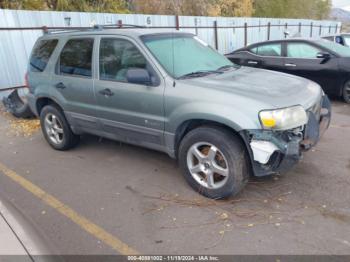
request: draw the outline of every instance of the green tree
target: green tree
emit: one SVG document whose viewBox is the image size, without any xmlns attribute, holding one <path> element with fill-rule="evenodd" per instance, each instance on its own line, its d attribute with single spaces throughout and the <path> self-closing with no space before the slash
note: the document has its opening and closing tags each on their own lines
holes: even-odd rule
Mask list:
<svg viewBox="0 0 350 262">
<path fill-rule="evenodd" d="M 47 8 L 45 1 L 41 0 L 0 0 L 0 8 L 7 9 L 20 9 L 39 10 L 46 10 Z"/>
<path fill-rule="evenodd" d="M 328 17 L 331 7 L 331 0 L 0 0 L 0 8 L 15 9 L 44 10 L 67 11 L 125 13 L 159 14 L 172 15 L 176 14 L 181 15 L 204 16 L 248 16 L 265 17 L 288 18 L 299 18 L 324 19 Z"/>
<path fill-rule="evenodd" d="M 252 16 L 253 10 L 253 0 L 217 0 L 212 2 L 212 10 L 216 10 L 208 13 L 210 14 L 208 15 L 223 16 L 232 17 L 239 16 L 239 17 L 243 16 L 248 17 Z"/>
<path fill-rule="evenodd" d="M 287 18 L 298 18 L 319 19 L 323 19 L 327 18 L 331 9 L 331 0 L 275 0 L 254 0 L 254 16 L 259 17 L 264 17 Z"/>
<path fill-rule="evenodd" d="M 9 9 L 16 9 L 39 10 L 69 11 L 105 12 L 118 13 L 129 13 L 127 0 L 0 0 L 0 8 Z"/>
<path fill-rule="evenodd" d="M 172 15 L 176 14 L 180 15 L 201 16 L 251 16 L 253 11 L 253 0 L 192 0 L 187 0 L 129 0 L 130 5 L 129 6 L 133 13 L 154 14 L 165 14 Z"/>
</svg>

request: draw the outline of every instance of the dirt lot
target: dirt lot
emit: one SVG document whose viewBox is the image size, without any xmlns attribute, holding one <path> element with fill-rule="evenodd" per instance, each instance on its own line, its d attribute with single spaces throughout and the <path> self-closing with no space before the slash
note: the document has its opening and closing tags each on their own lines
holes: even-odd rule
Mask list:
<svg viewBox="0 0 350 262">
<path fill-rule="evenodd" d="M 23 128 L 18 129 L 6 114 L 0 115 L 0 163 L 53 196 L 76 212 L 141 253 L 146 254 L 344 254 L 350 254 L 350 106 L 333 100 L 334 115 L 331 126 L 317 147 L 305 155 L 301 163 L 285 175 L 252 180 L 242 194 L 235 198 L 224 201 L 212 201 L 198 195 L 186 184 L 175 162 L 164 154 L 86 135 L 78 148 L 67 152 L 58 152 L 51 149 L 44 140 L 39 130 L 35 132 L 37 123 L 20 123 Z M 0 195 L 10 201 L 21 211 L 59 254 L 114 254 L 118 252 L 92 232 L 88 233 L 73 220 L 68 218 L 36 197 L 21 185 L 0 172 Z"/>
</svg>

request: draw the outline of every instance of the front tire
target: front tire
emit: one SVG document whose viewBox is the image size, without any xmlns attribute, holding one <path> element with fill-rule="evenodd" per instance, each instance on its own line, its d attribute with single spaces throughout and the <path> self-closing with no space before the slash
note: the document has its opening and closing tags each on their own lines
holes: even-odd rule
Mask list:
<svg viewBox="0 0 350 262">
<path fill-rule="evenodd" d="M 350 80 L 346 82 L 343 88 L 342 96 L 345 102 L 349 104 L 350 104 Z"/>
<path fill-rule="evenodd" d="M 240 139 L 232 132 L 222 127 L 211 127 L 199 127 L 189 132 L 182 140 L 179 149 L 179 164 L 185 178 L 189 184 L 194 190 L 207 197 L 215 199 L 220 199 L 229 197 L 238 194 L 244 188 L 248 181 L 249 173 L 248 157 L 244 146 Z"/>
<path fill-rule="evenodd" d="M 42 131 L 45 138 L 48 143 L 56 150 L 64 151 L 69 149 L 75 146 L 79 143 L 80 137 L 74 134 L 71 129 L 63 113 L 59 108 L 54 105 L 46 105 L 40 113 L 40 119 Z"/>
</svg>

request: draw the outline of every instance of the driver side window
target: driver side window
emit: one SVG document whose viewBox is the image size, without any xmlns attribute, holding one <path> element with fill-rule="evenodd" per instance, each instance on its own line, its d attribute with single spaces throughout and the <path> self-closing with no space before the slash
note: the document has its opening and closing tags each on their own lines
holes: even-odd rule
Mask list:
<svg viewBox="0 0 350 262">
<path fill-rule="evenodd" d="M 148 69 L 147 61 L 143 55 L 133 43 L 123 39 L 105 38 L 101 40 L 100 45 L 99 64 L 100 80 L 112 80 L 122 82 L 127 82 L 126 75 L 128 69 L 133 68 L 137 68 Z"/>
<path fill-rule="evenodd" d="M 287 48 L 287 57 L 294 58 L 316 58 L 318 53 L 322 51 L 317 48 L 305 43 L 288 43 Z"/>
</svg>

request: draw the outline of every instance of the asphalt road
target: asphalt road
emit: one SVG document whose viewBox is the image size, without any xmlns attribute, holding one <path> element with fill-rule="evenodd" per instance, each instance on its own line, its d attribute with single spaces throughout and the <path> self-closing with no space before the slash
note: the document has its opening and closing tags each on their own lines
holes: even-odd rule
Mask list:
<svg viewBox="0 0 350 262">
<path fill-rule="evenodd" d="M 74 211 L 74 215 L 85 218 L 125 244 L 143 254 L 350 254 L 350 106 L 333 100 L 334 115 L 331 126 L 317 147 L 305 154 L 303 161 L 291 171 L 284 175 L 252 180 L 239 197 L 224 201 L 211 201 L 195 193 L 185 182 L 175 162 L 164 154 L 91 136 L 84 136 L 79 147 L 67 152 L 53 151 L 44 140 L 40 131 L 29 137 L 16 136 L 8 132 L 11 128 L 7 118 L 0 115 L 0 163 L 34 185 L 40 188 Z M 30 192 L 22 185 L 0 171 L 0 197 L 7 199 L 22 213 L 57 254 L 115 254 L 119 252 L 102 237 L 98 238 L 95 231 L 84 229 L 78 220 L 63 214 Z"/>
</svg>

